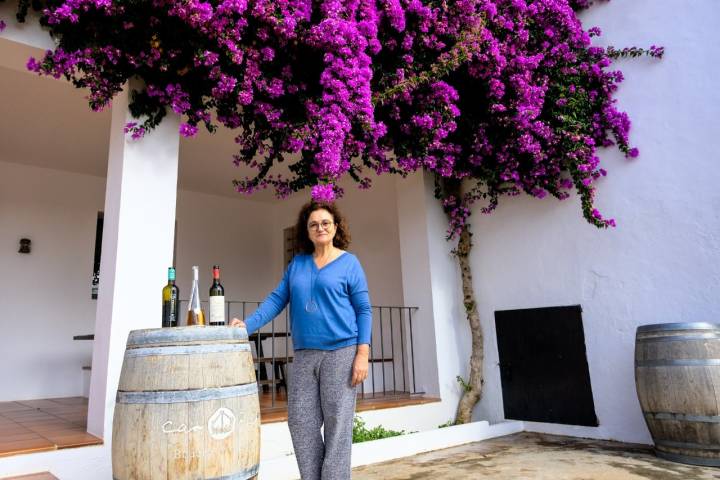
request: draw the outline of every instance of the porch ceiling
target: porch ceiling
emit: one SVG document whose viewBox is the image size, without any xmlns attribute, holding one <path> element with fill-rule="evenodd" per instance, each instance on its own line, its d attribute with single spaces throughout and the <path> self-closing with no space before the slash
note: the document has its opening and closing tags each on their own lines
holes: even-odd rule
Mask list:
<svg viewBox="0 0 720 480">
<path fill-rule="evenodd" d="M 66 81 L 37 76 L 26 71 L 24 65 L 30 55 L 40 56 L 42 51 L 0 38 L 0 107 L 3 113 L 0 117 L 0 160 L 103 177 L 106 176 L 109 133 L 111 118 L 110 111 L 95 113 L 90 110 L 86 100 L 87 92 L 75 88 Z M 232 180 L 253 173 L 250 169 L 233 166 L 232 156 L 237 150 L 232 130 L 220 129 L 215 135 L 202 130 L 194 139 L 180 138 L 179 189 L 245 199 L 233 190 Z M 271 190 L 255 193 L 250 199 L 268 202 L 276 201 Z"/>
</svg>

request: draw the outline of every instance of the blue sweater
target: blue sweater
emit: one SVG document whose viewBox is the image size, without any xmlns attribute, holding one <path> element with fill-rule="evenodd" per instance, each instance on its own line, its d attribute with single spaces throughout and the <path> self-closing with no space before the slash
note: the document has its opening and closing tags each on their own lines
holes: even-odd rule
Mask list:
<svg viewBox="0 0 720 480">
<path fill-rule="evenodd" d="M 332 350 L 356 344 L 370 344 L 371 336 L 372 315 L 366 278 L 359 261 L 355 255 L 345 252 L 319 270 L 310 254 L 296 255 L 287 268 L 282 279 L 276 289 L 266 298 L 255 312 L 245 320 L 248 333 L 252 333 L 276 317 L 289 302 L 290 306 L 290 323 L 294 350 L 309 349 Z"/>
</svg>

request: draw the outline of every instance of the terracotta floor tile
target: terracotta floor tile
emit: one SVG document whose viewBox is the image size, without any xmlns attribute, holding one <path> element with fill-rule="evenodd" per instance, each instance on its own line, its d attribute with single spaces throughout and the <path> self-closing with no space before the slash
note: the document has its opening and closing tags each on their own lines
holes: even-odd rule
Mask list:
<svg viewBox="0 0 720 480">
<path fill-rule="evenodd" d="M 37 400 L 31 400 L 17 401 L 16 403 L 27 406 L 33 408 L 40 409 L 60 405 L 51 399 L 39 399 Z"/>
<path fill-rule="evenodd" d="M 43 410 L 47 413 L 63 420 L 67 419 L 71 419 L 86 418 L 88 413 L 84 412 L 70 412 L 53 410 L 47 409 L 49 410 Z"/>
<path fill-rule="evenodd" d="M 0 417 L 0 428 L 5 427 L 10 427 L 15 425 L 19 425 L 14 421 L 8 418 L 2 417 Z"/>
<path fill-rule="evenodd" d="M 6 435 L 4 433 L 0 442 L 2 443 L 7 443 L 27 440 L 40 439 L 44 437 L 36 432 L 27 431 L 23 432 L 10 433 Z"/>
<path fill-rule="evenodd" d="M 15 434 L 24 433 L 32 433 L 32 430 L 19 425 L 12 426 L 0 426 L 0 442 L 4 440 L 8 436 Z"/>
<path fill-rule="evenodd" d="M 53 417 L 53 415 L 43 410 L 35 409 L 36 410 L 31 410 L 19 412 L 16 412 L 11 415 L 5 414 L 10 417 L 17 422 L 17 419 L 40 418 Z"/>
<path fill-rule="evenodd" d="M 4 411 L 0 411 L 0 419 L 12 419 L 12 418 L 15 414 L 23 411 L 27 411 L 27 409 L 19 410 L 14 410 L 8 409 Z"/>
<path fill-rule="evenodd" d="M 98 438 L 87 433 L 86 429 L 87 419 L 87 399 L 82 397 L 70 397 L 68 398 L 32 400 L 16 402 L 0 402 L 0 457 L 21 453 L 44 450 L 53 450 L 57 448 L 67 448 L 88 445 L 102 444 L 102 439 Z"/>
<path fill-rule="evenodd" d="M 84 428 L 86 428 L 87 424 L 87 419 L 85 418 L 81 418 L 83 419 L 73 420 L 75 421 L 68 419 L 64 420 L 68 425 L 77 426 Z"/>
<path fill-rule="evenodd" d="M 87 430 L 85 428 L 79 425 L 75 425 L 70 423 L 64 423 L 60 425 L 37 425 L 32 427 L 28 427 L 28 430 L 40 435 L 45 436 L 52 434 L 71 434 L 80 432 L 83 433 Z"/>
<path fill-rule="evenodd" d="M 10 412 L 14 412 L 26 410 L 31 410 L 31 407 L 26 406 L 20 404 L 16 402 L 0 402 L 0 414 Z"/>
<path fill-rule="evenodd" d="M 7 477 L 0 480 L 58 480 L 56 477 L 48 472 L 42 472 L 44 473 L 39 473 L 19 476 Z"/>
<path fill-rule="evenodd" d="M 11 442 L 0 442 L 0 457 L 5 456 L 35 451 L 52 450 L 56 449 L 56 445 L 44 438 L 37 438 L 39 439 L 26 440 Z"/>
<path fill-rule="evenodd" d="M 41 421 L 33 420 L 32 423 L 23 426 L 30 429 L 34 429 L 39 428 L 43 429 L 48 428 L 61 428 L 71 426 L 73 425 L 72 422 L 62 419 L 56 417 L 52 417 L 54 418 L 45 421 Z"/>
<path fill-rule="evenodd" d="M 48 407 L 44 407 L 40 410 L 50 413 L 66 413 L 66 414 L 87 412 L 87 406 L 77 405 L 70 405 L 57 404 Z"/>
<path fill-rule="evenodd" d="M 43 410 L 54 415 L 59 416 L 65 416 L 76 417 L 80 416 L 84 417 L 87 416 L 87 408 L 78 409 L 72 406 L 70 407 L 62 407 L 58 409 L 52 408 Z"/>
<path fill-rule="evenodd" d="M 63 398 L 59 398 L 53 399 L 54 402 L 65 405 L 83 405 L 87 406 L 88 402 L 88 398 L 82 397 L 67 397 Z"/>
<path fill-rule="evenodd" d="M 41 418 L 43 419 L 36 418 L 25 420 L 18 420 L 18 423 L 26 422 L 32 422 L 46 425 L 50 425 L 57 424 L 59 425 L 68 423 L 68 421 L 64 419 L 60 418 L 56 416 L 50 416 L 47 418 Z"/>
<path fill-rule="evenodd" d="M 87 433 L 80 433 L 72 435 L 51 436 L 47 437 L 57 445 L 57 448 L 66 448 L 87 445 L 98 445 L 103 443 L 101 439 Z"/>
<path fill-rule="evenodd" d="M 17 423 L 27 428 L 34 426 L 47 424 L 55 422 L 57 419 L 57 417 L 49 416 L 47 417 L 37 417 L 25 419 L 17 419 Z"/>
<path fill-rule="evenodd" d="M 13 420 L 18 421 L 18 419 L 23 419 L 42 418 L 51 417 L 51 415 L 41 410 L 32 409 L 30 410 L 14 412 L 10 415 L 11 414 L 5 414 L 6 416 L 10 416 Z"/>
<path fill-rule="evenodd" d="M 66 421 L 66 424 L 70 427 L 74 428 L 78 427 L 83 429 L 87 429 L 87 424 L 86 419 L 81 419 L 83 420 L 73 421 Z"/>
</svg>

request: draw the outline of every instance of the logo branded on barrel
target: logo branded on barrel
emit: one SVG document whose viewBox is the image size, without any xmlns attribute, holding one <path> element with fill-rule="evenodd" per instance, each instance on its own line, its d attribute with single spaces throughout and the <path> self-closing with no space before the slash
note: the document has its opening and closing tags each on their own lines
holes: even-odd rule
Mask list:
<svg viewBox="0 0 720 480">
<path fill-rule="evenodd" d="M 221 407 L 208 419 L 208 431 L 213 439 L 218 440 L 224 439 L 231 435 L 235 429 L 236 423 L 236 418 L 233 412 L 227 408 Z"/>
</svg>

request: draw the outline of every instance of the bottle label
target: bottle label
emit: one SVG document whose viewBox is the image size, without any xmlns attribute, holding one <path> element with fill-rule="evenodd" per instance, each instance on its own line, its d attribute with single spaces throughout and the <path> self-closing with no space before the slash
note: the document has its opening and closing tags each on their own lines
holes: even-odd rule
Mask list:
<svg viewBox="0 0 720 480">
<path fill-rule="evenodd" d="M 173 290 L 169 300 L 163 301 L 162 316 L 162 327 L 174 327 L 178 326 L 178 303 L 177 292 Z"/>
<path fill-rule="evenodd" d="M 226 323 L 225 314 L 225 307 L 224 296 L 209 296 L 209 321 L 211 325 L 223 325 Z"/>
<path fill-rule="evenodd" d="M 171 298 L 169 304 L 169 308 L 168 315 L 170 320 L 173 324 L 177 324 L 178 312 L 177 313 L 178 305 L 178 301 L 177 294 L 174 289 L 171 293 Z"/>
</svg>

